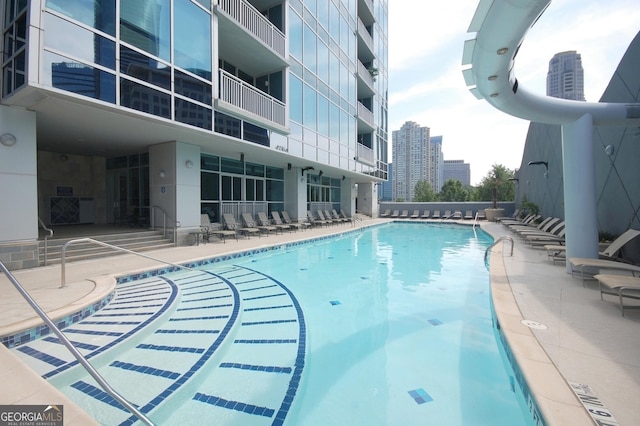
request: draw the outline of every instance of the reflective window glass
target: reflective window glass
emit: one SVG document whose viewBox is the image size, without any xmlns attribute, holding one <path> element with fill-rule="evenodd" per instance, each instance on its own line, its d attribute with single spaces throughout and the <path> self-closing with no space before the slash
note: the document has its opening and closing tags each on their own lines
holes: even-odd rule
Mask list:
<svg viewBox="0 0 640 426">
<path fill-rule="evenodd" d="M 219 174 L 217 173 L 201 172 L 201 200 L 219 200 Z"/>
<path fill-rule="evenodd" d="M 316 119 L 317 110 L 316 109 L 316 97 L 317 93 L 314 89 L 309 86 L 305 84 L 304 87 L 304 106 L 303 113 L 304 119 L 303 124 L 307 127 L 311 129 L 315 130 L 317 126 Z"/>
<path fill-rule="evenodd" d="M 106 33 L 115 37 L 116 11 L 116 0 L 47 0 L 46 7 Z"/>
<path fill-rule="evenodd" d="M 329 56 L 330 61 L 330 65 L 329 86 L 337 91 L 339 90 L 340 78 L 340 63 L 338 57 L 331 52 Z"/>
<path fill-rule="evenodd" d="M 240 138 L 240 127 L 241 121 L 237 119 L 227 115 L 219 112 L 215 112 L 214 117 L 214 131 L 223 134 L 237 138 Z"/>
<path fill-rule="evenodd" d="M 340 111 L 337 105 L 330 103 L 330 137 L 336 141 L 340 139 Z"/>
<path fill-rule="evenodd" d="M 75 57 L 113 69 L 115 69 L 115 42 L 63 19 L 57 17 L 48 13 L 44 13 L 44 38 L 45 47 L 52 48 L 69 54 Z"/>
<path fill-rule="evenodd" d="M 302 81 L 292 74 L 290 77 L 290 119 L 299 123 L 303 123 L 302 113 L 303 109 L 302 92 Z"/>
<path fill-rule="evenodd" d="M 329 81 L 329 49 L 327 45 L 322 42 L 319 39 L 317 45 L 318 49 L 317 58 L 317 72 L 318 76 L 323 82 L 328 83 Z"/>
<path fill-rule="evenodd" d="M 305 24 L 304 27 L 304 36 L 303 34 L 304 41 L 303 64 L 313 72 L 317 72 L 316 49 L 316 35 L 310 27 Z"/>
<path fill-rule="evenodd" d="M 171 99 L 170 95 L 135 82 L 121 78 L 120 85 L 120 103 L 122 106 L 145 112 L 169 119 L 171 118 Z"/>
<path fill-rule="evenodd" d="M 189 0 L 175 0 L 174 5 L 174 64 L 195 74 L 204 78 L 211 80 L 212 65 L 211 26 L 211 15 L 204 11 Z"/>
<path fill-rule="evenodd" d="M 261 145 L 270 146 L 269 137 L 267 130 L 261 127 L 252 124 L 248 122 L 243 122 L 243 139 L 247 141 L 253 142 Z"/>
<path fill-rule="evenodd" d="M 212 105 L 212 86 L 185 73 L 175 70 L 174 73 L 174 91 L 178 94 L 185 96 L 208 105 Z"/>
<path fill-rule="evenodd" d="M 42 82 L 46 85 L 96 99 L 112 103 L 115 103 L 115 76 L 111 74 L 92 67 L 46 51 L 43 56 L 42 75 Z"/>
<path fill-rule="evenodd" d="M 318 132 L 326 136 L 329 136 L 329 103 L 328 99 L 323 96 L 318 95 Z"/>
<path fill-rule="evenodd" d="M 170 67 L 147 56 L 121 45 L 120 54 L 120 68 L 121 72 L 136 78 L 169 90 L 171 87 Z"/>
<path fill-rule="evenodd" d="M 187 124 L 209 130 L 212 130 L 212 122 L 213 112 L 211 109 L 180 99 L 175 99 L 175 120 Z"/>
<path fill-rule="evenodd" d="M 120 34 L 121 40 L 139 48 L 153 55 L 168 61 L 170 60 L 170 0 L 137 0 L 133 1 L 122 1 L 120 4 Z"/>
<path fill-rule="evenodd" d="M 303 37 L 302 36 L 302 21 L 300 17 L 295 13 L 292 12 L 288 15 L 290 16 L 289 33 L 289 51 L 290 55 L 300 60 L 303 58 L 302 53 L 303 53 L 302 42 Z"/>
</svg>

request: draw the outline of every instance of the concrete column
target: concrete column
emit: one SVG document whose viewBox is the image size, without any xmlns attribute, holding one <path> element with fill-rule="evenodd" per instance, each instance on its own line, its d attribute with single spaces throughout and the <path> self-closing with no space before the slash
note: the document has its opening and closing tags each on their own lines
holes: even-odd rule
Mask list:
<svg viewBox="0 0 640 426">
<path fill-rule="evenodd" d="M 291 170 L 285 170 L 285 208 L 292 220 L 298 220 L 302 221 L 306 220 L 307 200 L 307 176 L 302 174 L 301 168 L 293 166 Z"/>
<path fill-rule="evenodd" d="M 563 177 L 564 183 L 564 199 L 566 254 L 567 258 L 573 257 L 598 258 L 598 237 L 596 203 L 595 174 L 595 165 L 592 140 L 593 136 L 593 121 L 590 114 L 586 114 L 574 122 L 562 126 Z M 567 262 L 566 271 L 571 273 L 571 264 Z"/>
<path fill-rule="evenodd" d="M 374 183 L 360 183 L 357 187 L 357 208 L 358 212 L 362 213 L 369 216 L 375 217 L 377 216 L 378 204 L 377 185 Z"/>
<path fill-rule="evenodd" d="M 342 208 L 347 215 L 352 216 L 356 213 L 356 208 L 355 204 L 356 196 L 355 184 L 353 179 L 343 179 L 341 185 L 341 197 L 340 204 Z"/>
</svg>

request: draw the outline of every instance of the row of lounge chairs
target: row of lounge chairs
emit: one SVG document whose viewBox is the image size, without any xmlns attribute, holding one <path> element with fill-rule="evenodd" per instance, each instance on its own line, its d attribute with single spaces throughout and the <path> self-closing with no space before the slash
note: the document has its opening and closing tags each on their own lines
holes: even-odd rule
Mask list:
<svg viewBox="0 0 640 426">
<path fill-rule="evenodd" d="M 634 264 L 625 259 L 622 252 L 625 246 L 640 235 L 640 230 L 629 229 L 601 250 L 597 259 L 589 258 L 566 257 L 566 247 L 564 243 L 564 221 L 557 218 L 547 218 L 539 222 L 540 216 L 530 215 L 519 220 L 506 219 L 501 222 L 531 246 L 541 248 L 547 251 L 548 259 L 554 263 L 561 261 L 569 262 L 572 276 L 578 274 L 585 286 L 585 278 L 595 278 L 599 284 L 600 298 L 604 300 L 604 295 L 613 295 L 617 297 L 623 317 L 626 309 L 640 309 L 639 303 L 629 304 L 629 300 L 640 300 L 640 265 Z"/>
<path fill-rule="evenodd" d="M 271 214 L 272 218 L 270 220 L 264 212 L 258 212 L 255 219 L 250 213 L 242 213 L 240 216 L 241 223 L 237 221 L 234 215 L 226 213 L 222 215 L 222 223 L 212 223 L 208 214 L 201 214 L 201 218 L 200 231 L 204 242 L 209 242 L 211 237 L 214 236 L 226 242 L 227 238 L 232 237 L 237 240 L 239 235 L 247 237 L 267 235 L 271 233 L 281 233 L 284 231 L 296 231 L 300 229 L 305 229 L 311 225 L 306 222 L 293 222 L 286 211 L 281 212 L 273 211 Z"/>
<path fill-rule="evenodd" d="M 420 219 L 459 219 L 470 220 L 476 217 L 471 210 L 467 210 L 463 216 L 462 211 L 457 211 L 445 210 L 441 216 L 441 210 L 434 210 L 432 214 L 430 210 L 424 210 L 421 214 L 419 210 L 414 210 L 410 215 L 408 210 L 403 210 L 400 214 L 400 210 L 396 210 L 386 209 L 385 212 L 380 214 L 380 217 L 385 218 Z M 477 210 L 478 219 L 487 219 L 483 210 Z"/>
</svg>

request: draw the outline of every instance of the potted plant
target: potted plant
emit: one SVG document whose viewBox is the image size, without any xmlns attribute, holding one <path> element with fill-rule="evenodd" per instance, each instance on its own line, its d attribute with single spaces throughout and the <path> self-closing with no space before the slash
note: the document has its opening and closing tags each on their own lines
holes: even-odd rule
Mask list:
<svg viewBox="0 0 640 426">
<path fill-rule="evenodd" d="M 491 170 L 483 180 L 482 185 L 486 190 L 490 190 L 492 202 L 492 208 L 485 209 L 485 214 L 487 221 L 494 221 L 498 218 L 504 216 L 505 210 L 504 208 L 498 207 L 498 199 L 504 199 L 510 193 L 513 198 L 513 184 L 508 181 L 509 177 L 513 177 L 513 173 L 504 166 L 494 164 Z"/>
</svg>

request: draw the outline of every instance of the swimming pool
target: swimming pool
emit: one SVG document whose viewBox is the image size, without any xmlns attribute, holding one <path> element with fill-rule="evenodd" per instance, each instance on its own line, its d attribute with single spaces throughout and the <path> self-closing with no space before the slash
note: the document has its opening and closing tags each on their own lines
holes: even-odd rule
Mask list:
<svg viewBox="0 0 640 426">
<path fill-rule="evenodd" d="M 149 413 L 149 417 L 160 424 L 286 424 L 297 425 L 386 424 L 509 425 L 528 424 L 526 407 L 496 338 L 492 324 L 488 276 L 482 255 L 492 239 L 482 232 L 465 226 L 430 225 L 423 223 L 394 223 L 354 232 L 310 244 L 282 247 L 262 253 L 204 265 L 208 273 L 178 272 L 127 280 L 119 286 L 118 298 L 86 324 L 73 325 L 71 333 L 89 352 L 108 347 L 92 359 L 116 390 Z M 75 367 L 59 365 L 50 380 L 105 424 L 125 424 L 133 420 L 112 404 Z M 24 356 L 50 351 L 33 347 Z"/>
</svg>

